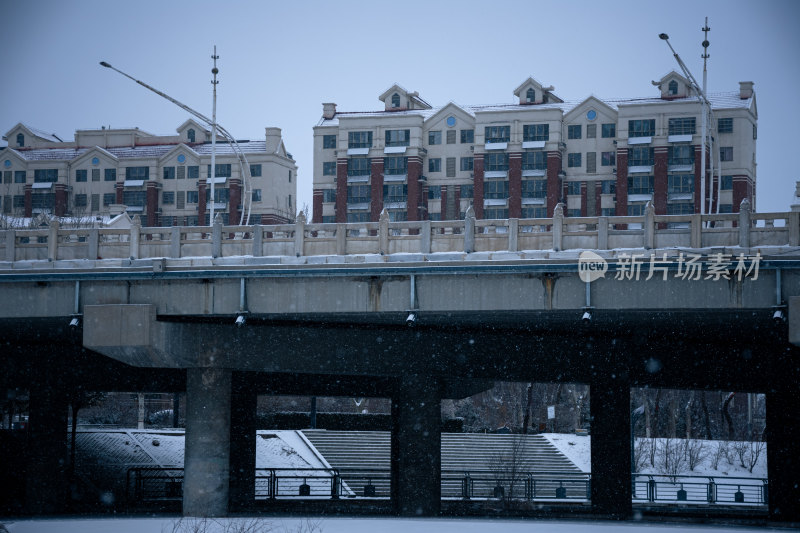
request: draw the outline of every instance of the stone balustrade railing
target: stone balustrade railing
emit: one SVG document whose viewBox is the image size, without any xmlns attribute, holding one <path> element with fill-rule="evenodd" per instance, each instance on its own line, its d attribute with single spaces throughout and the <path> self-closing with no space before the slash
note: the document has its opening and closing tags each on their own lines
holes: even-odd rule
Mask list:
<svg viewBox="0 0 800 533">
<path fill-rule="evenodd" d="M 178 258 L 184 257 L 279 256 L 313 256 L 318 255 L 432 253 L 441 252 L 460 253 L 535 250 L 615 249 L 620 248 L 671 248 L 800 246 L 800 212 L 752 213 L 746 199 L 737 214 L 685 215 L 656 215 L 649 203 L 643 216 L 564 217 L 562 205 L 557 206 L 553 218 L 531 219 L 476 220 L 470 207 L 464 220 L 442 221 L 390 222 L 385 211 L 378 222 L 309 224 L 301 213 L 294 224 L 241 226 L 224 226 L 218 218 L 212 226 L 142 227 L 137 216 L 129 229 L 94 228 L 78 229 L 61 229 L 57 221 L 44 229 L 0 231 L 0 258 L 9 262 L 39 260 Z"/>
</svg>

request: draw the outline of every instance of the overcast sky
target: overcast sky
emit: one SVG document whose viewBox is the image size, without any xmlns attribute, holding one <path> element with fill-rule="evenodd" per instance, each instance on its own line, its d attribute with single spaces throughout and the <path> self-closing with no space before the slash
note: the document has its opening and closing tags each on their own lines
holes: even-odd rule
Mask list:
<svg viewBox="0 0 800 533">
<path fill-rule="evenodd" d="M 794 0 L 645 2 L 636 0 L 554 2 L 532 1 L 418 1 L 232 2 L 141 0 L 127 2 L 0 0 L 1 131 L 5 133 L 19 121 L 72 140 L 75 129 L 135 126 L 156 134 L 171 134 L 189 116 L 184 111 L 97 63 L 102 59 L 210 116 L 212 103 L 210 77 L 212 45 L 217 45 L 219 59 L 218 121 L 238 138 L 263 139 L 265 125 L 281 127 L 287 148 L 299 165 L 298 206 L 312 199 L 312 128 L 320 118 L 323 102 L 336 102 L 339 110 L 380 110 L 379 94 L 396 82 L 435 105 L 506 103 L 514 101 L 513 90 L 530 75 L 555 88 L 555 93 L 567 101 L 593 95 L 603 98 L 657 95 L 651 81 L 678 67 L 667 46 L 656 35 L 665 31 L 699 82 L 702 75 L 701 49 L 703 18 L 708 15 L 710 28 L 709 92 L 738 91 L 738 81 L 754 81 L 759 115 L 757 207 L 759 211 L 788 211 L 797 179 L 797 134 L 800 117 L 800 2 Z"/>
</svg>

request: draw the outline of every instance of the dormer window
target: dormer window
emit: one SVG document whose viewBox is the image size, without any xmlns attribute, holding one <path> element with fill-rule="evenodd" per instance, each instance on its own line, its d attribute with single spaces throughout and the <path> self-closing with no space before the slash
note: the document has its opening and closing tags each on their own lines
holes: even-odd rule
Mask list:
<svg viewBox="0 0 800 533">
<path fill-rule="evenodd" d="M 194 129 L 190 129 L 187 131 L 187 135 L 189 142 L 195 142 L 196 137 Z"/>
<path fill-rule="evenodd" d="M 20 147 L 24 147 L 24 135 L 21 133 L 19 133 L 16 138 L 17 146 Z"/>
<path fill-rule="evenodd" d="M 673 80 L 669 82 L 668 87 L 668 94 L 673 96 L 678 94 L 678 85 L 677 81 Z"/>
<path fill-rule="evenodd" d="M 398 93 L 394 93 L 391 98 L 391 102 L 392 108 L 399 108 L 400 106 L 400 96 Z"/>
<path fill-rule="evenodd" d="M 526 93 L 526 102 L 529 103 L 534 103 L 535 101 L 535 91 L 533 88 L 529 88 Z"/>
</svg>

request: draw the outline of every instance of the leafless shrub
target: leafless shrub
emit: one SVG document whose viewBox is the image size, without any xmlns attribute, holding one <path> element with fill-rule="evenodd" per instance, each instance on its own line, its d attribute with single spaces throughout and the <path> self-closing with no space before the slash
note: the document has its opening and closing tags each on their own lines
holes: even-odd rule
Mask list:
<svg viewBox="0 0 800 533">
<path fill-rule="evenodd" d="M 717 470 L 720 460 L 724 457 L 728 457 L 728 445 L 729 447 L 728 441 L 717 441 L 716 446 L 713 450 L 711 454 L 711 465 L 714 470 Z"/>
<path fill-rule="evenodd" d="M 754 467 L 758 462 L 760 455 L 765 451 L 766 442 L 758 440 L 760 441 L 754 441 L 747 443 L 749 444 L 746 456 L 746 460 L 748 467 L 749 472 L 752 473 Z"/>
<path fill-rule="evenodd" d="M 652 444 L 651 439 L 641 438 L 635 440 L 634 447 L 634 465 L 635 472 L 641 472 L 647 465 L 651 450 Z"/>
<path fill-rule="evenodd" d="M 694 471 L 695 467 L 696 467 L 705 460 L 708 455 L 708 451 L 706 448 L 704 441 L 695 439 L 686 439 L 684 448 L 685 456 L 690 471 Z"/>
<path fill-rule="evenodd" d="M 650 440 L 648 448 L 649 462 L 651 467 L 655 467 L 656 465 L 657 439 L 653 436 Z"/>
<path fill-rule="evenodd" d="M 679 475 L 684 471 L 685 461 L 683 450 L 683 444 L 677 439 L 668 438 L 662 440 L 659 446 L 658 459 L 658 469 L 660 473 L 669 477 L 671 482 L 675 483 Z"/>
<path fill-rule="evenodd" d="M 504 495 L 507 503 L 514 499 L 514 489 L 517 484 L 522 482 L 525 474 L 530 468 L 525 455 L 526 441 L 524 436 L 518 435 L 512 438 L 510 449 L 495 453 L 489 460 L 489 467 L 498 486 L 503 486 L 506 482 L 508 485 L 508 492 Z"/>
<path fill-rule="evenodd" d="M 256 518 L 243 518 L 221 519 L 202 517 L 183 517 L 162 528 L 162 533 L 268 533 L 276 530 L 272 522 Z M 283 531 L 287 533 L 315 533 L 322 532 L 319 523 L 308 522 L 299 524 L 297 528 L 292 530 L 284 527 Z"/>
<path fill-rule="evenodd" d="M 734 457 L 739 459 L 740 466 L 743 468 L 747 468 L 746 461 L 750 445 L 750 443 L 746 441 L 736 441 L 732 444 L 732 448 L 734 453 Z"/>
</svg>

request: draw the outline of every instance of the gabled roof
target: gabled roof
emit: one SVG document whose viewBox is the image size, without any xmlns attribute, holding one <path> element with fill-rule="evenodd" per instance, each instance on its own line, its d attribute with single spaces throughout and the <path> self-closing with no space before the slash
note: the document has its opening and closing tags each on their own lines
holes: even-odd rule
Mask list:
<svg viewBox="0 0 800 533">
<path fill-rule="evenodd" d="M 395 83 L 385 91 L 377 98 L 382 101 L 391 94 L 395 92 L 401 92 L 407 95 L 412 94 L 408 90 L 396 83 Z"/>
<path fill-rule="evenodd" d="M 675 70 L 671 70 L 671 71 L 660 78 L 660 80 L 651 82 L 656 86 L 659 86 L 669 79 L 672 78 L 676 78 L 683 82 L 683 83 L 689 87 L 691 87 L 691 82 L 686 78 Z"/>
<path fill-rule="evenodd" d="M 159 156 L 159 160 L 163 161 L 169 158 L 174 154 L 178 152 L 183 152 L 188 155 L 194 158 L 199 158 L 199 154 L 194 150 L 190 147 L 183 143 L 179 143 L 170 150 L 166 152 Z"/>
<path fill-rule="evenodd" d="M 4 160 L 7 155 L 13 155 L 13 157 L 21 162 L 25 162 L 26 160 L 24 156 L 13 148 L 9 146 L 4 149 L 5 150 L 0 151 L 0 155 Z"/>
<path fill-rule="evenodd" d="M 441 115 L 446 114 L 449 112 L 455 111 L 470 117 L 473 118 L 475 117 L 474 113 L 467 109 L 466 109 L 451 101 L 449 103 L 435 111 L 434 113 L 424 118 L 424 122 L 428 122 L 433 120 Z"/>
<path fill-rule="evenodd" d="M 118 163 L 119 158 L 105 149 L 98 146 L 96 146 L 87 149 L 72 160 L 72 164 L 76 164 L 86 159 L 93 154 L 99 154 L 112 160 Z"/>
<path fill-rule="evenodd" d="M 543 84 L 533 77 L 533 76 L 529 76 L 526 80 L 521 83 L 514 91 L 514 95 L 519 97 L 522 91 L 527 85 L 532 84 L 538 86 L 539 88 L 543 88 Z"/>
<path fill-rule="evenodd" d="M 20 128 L 24 129 L 27 133 L 40 139 L 50 142 L 62 142 L 64 141 L 54 134 L 50 134 L 40 129 L 34 128 L 23 123 L 19 122 L 13 127 L 3 136 L 3 140 L 8 140 L 8 136 L 14 131 Z"/>
<path fill-rule="evenodd" d="M 182 131 L 190 126 L 194 126 L 199 129 L 205 132 L 210 133 L 210 129 L 208 129 L 203 125 L 198 122 L 193 118 L 189 118 L 176 129 L 177 133 Z"/>
<path fill-rule="evenodd" d="M 571 117 L 578 114 L 579 110 L 583 108 L 587 103 L 591 103 L 598 107 L 608 110 L 611 114 L 616 115 L 618 111 L 612 107 L 608 104 L 599 98 L 593 95 L 591 95 L 584 99 L 585 100 L 580 101 L 571 109 L 564 114 L 564 119 Z"/>
</svg>

